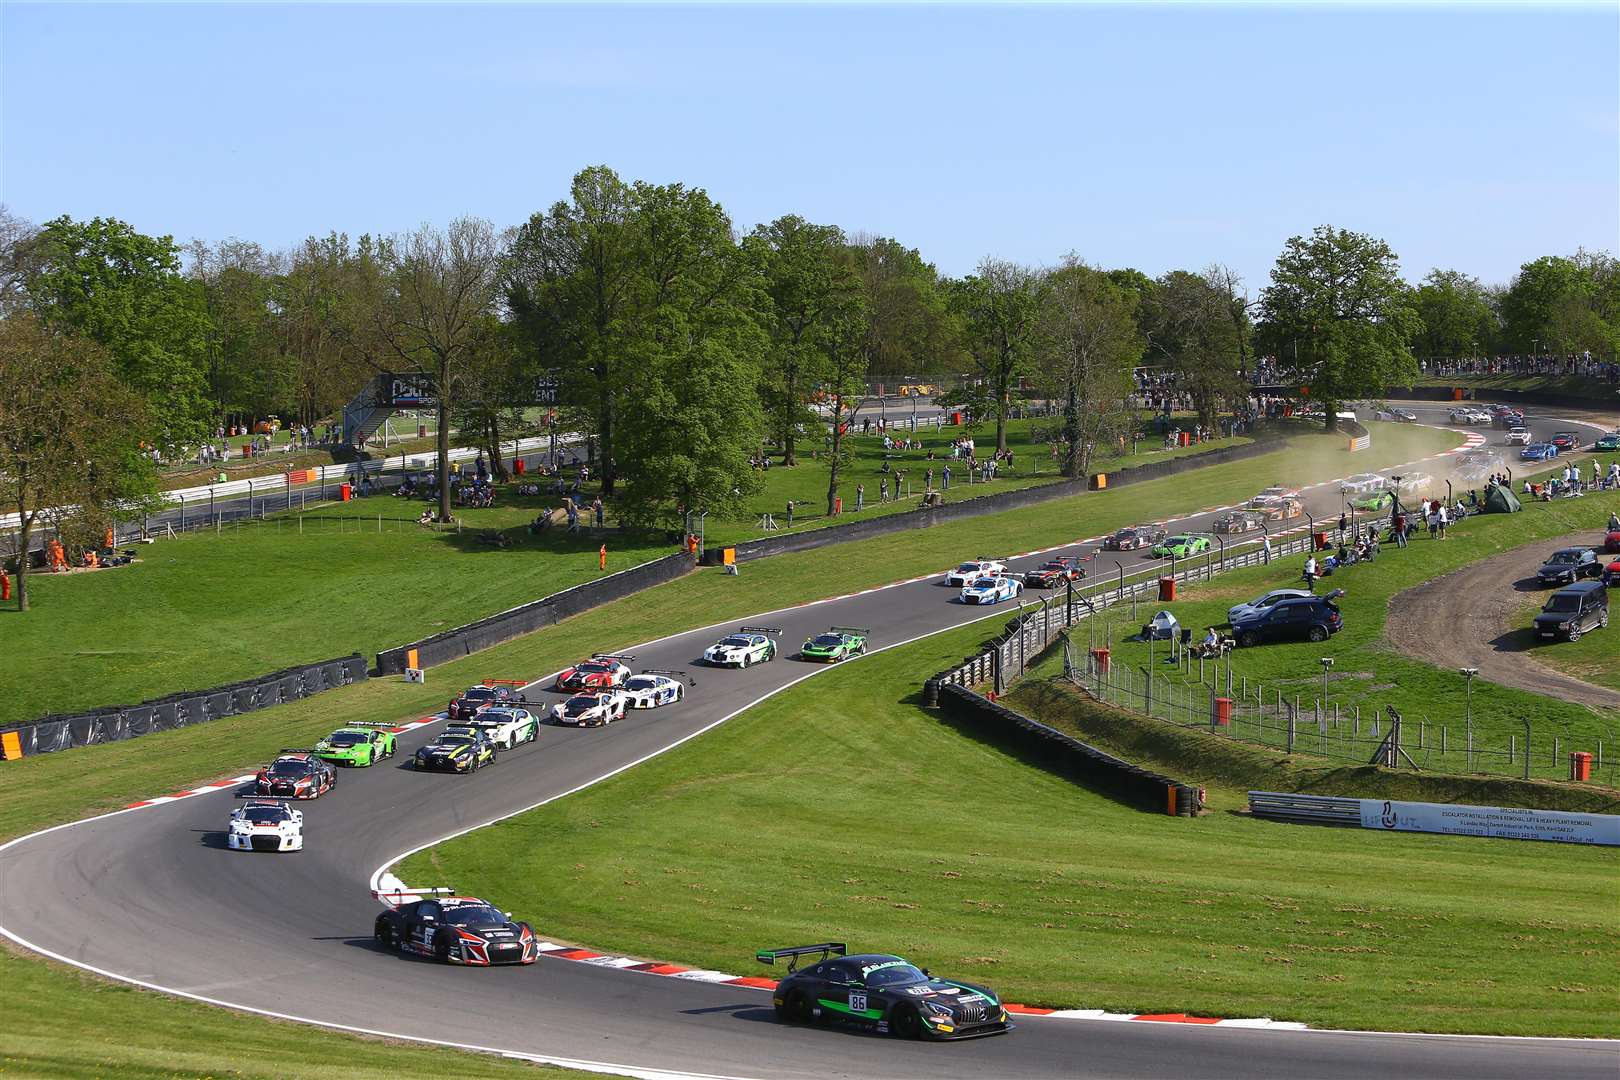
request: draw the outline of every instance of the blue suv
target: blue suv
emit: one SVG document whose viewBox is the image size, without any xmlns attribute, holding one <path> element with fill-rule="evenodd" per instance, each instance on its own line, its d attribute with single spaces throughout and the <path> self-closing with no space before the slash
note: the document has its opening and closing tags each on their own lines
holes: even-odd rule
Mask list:
<svg viewBox="0 0 1620 1080">
<path fill-rule="evenodd" d="M 1232 625 L 1233 635 L 1240 646 L 1250 647 L 1269 642 L 1301 640 L 1321 643 L 1342 628 L 1342 614 L 1332 598 L 1339 594 L 1336 590 L 1334 596 L 1313 596 L 1282 600 L 1265 609 L 1242 617 Z"/>
</svg>

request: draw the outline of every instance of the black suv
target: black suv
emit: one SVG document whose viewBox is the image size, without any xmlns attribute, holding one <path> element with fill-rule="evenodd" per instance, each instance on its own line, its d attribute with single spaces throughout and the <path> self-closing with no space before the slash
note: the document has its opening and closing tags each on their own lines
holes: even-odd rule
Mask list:
<svg viewBox="0 0 1620 1080">
<path fill-rule="evenodd" d="M 1571 585 L 1584 577 L 1599 577 L 1603 571 L 1603 566 L 1595 549 L 1574 547 L 1557 550 L 1537 571 L 1537 581 L 1544 586 Z"/>
<path fill-rule="evenodd" d="M 1601 582 L 1592 581 L 1579 583 L 1560 589 L 1551 595 L 1533 622 L 1536 638 L 1576 640 L 1587 630 L 1605 628 L 1608 623 L 1607 587 Z"/>
<path fill-rule="evenodd" d="M 1342 593 L 1336 590 L 1332 595 L 1318 597 L 1312 596 L 1281 600 L 1269 607 L 1240 618 L 1231 628 L 1239 645 L 1249 647 L 1266 642 L 1294 640 L 1324 641 L 1342 628 L 1342 615 L 1333 600 Z"/>
</svg>

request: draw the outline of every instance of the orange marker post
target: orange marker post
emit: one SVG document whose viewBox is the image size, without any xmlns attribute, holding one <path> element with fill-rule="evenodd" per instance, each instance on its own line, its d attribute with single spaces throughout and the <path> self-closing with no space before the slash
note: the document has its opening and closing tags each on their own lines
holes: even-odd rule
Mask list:
<svg viewBox="0 0 1620 1080">
<path fill-rule="evenodd" d="M 604 543 L 599 550 L 599 570 L 605 571 L 607 559 L 607 548 Z"/>
</svg>

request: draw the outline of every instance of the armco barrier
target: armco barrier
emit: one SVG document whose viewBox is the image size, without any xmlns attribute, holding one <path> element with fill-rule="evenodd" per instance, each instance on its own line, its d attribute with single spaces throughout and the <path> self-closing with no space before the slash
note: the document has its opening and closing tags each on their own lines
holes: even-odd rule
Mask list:
<svg viewBox="0 0 1620 1080">
<path fill-rule="evenodd" d="M 550 625 L 570 616 L 679 577 L 693 569 L 691 557 L 680 552 L 589 582 L 431 637 L 383 651 L 377 655 L 377 672 L 380 676 L 404 673 L 408 651 L 417 650 L 420 667 L 439 665 Z"/>
<path fill-rule="evenodd" d="M 150 732 L 172 729 L 254 711 L 367 679 L 367 665 L 359 653 L 350 656 L 292 668 L 250 681 L 207 690 L 190 691 L 134 705 L 109 707 L 78 714 L 47 716 L 36 722 L 4 728 L 0 742 L 6 757 L 27 756 L 137 737 Z"/>
<path fill-rule="evenodd" d="M 968 498 L 933 508 L 924 508 L 804 531 L 748 540 L 735 545 L 736 560 L 740 562 L 932 526 L 952 521 L 1035 505 L 1047 501 L 1081 495 L 1095 486 L 1094 476 L 1081 479 Z M 1261 456 L 1278 451 L 1282 444 L 1269 438 L 1252 443 L 1138 466 L 1107 474 L 1108 489 L 1179 474 L 1195 469 Z M 952 492 L 971 489 L 959 484 Z M 713 558 L 718 558 L 718 549 L 713 549 Z"/>
<path fill-rule="evenodd" d="M 1514 404 L 1588 409 L 1620 406 L 1620 387 L 1614 388 L 1608 397 L 1588 397 L 1558 392 L 1514 390 L 1472 386 L 1464 386 L 1464 402 L 1487 401 Z M 1453 386 L 1420 386 L 1411 388 L 1390 387 L 1384 391 L 1386 399 L 1453 403 Z"/>
<path fill-rule="evenodd" d="M 1195 816 L 1202 806 L 1200 789 L 1139 767 L 1125 761 L 980 696 L 960 685 L 941 686 L 939 704 L 944 714 L 979 735 L 1048 770 L 1148 811 L 1182 816 Z"/>
</svg>

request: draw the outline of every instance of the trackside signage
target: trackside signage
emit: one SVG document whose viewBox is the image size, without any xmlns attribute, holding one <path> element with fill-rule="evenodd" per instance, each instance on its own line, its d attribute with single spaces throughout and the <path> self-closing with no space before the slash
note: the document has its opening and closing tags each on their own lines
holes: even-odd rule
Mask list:
<svg viewBox="0 0 1620 1080">
<path fill-rule="evenodd" d="M 1360 800 L 1361 823 L 1364 828 L 1388 831 L 1406 831 L 1616 846 L 1620 846 L 1620 816 L 1525 809 L 1379 800 Z"/>
</svg>

